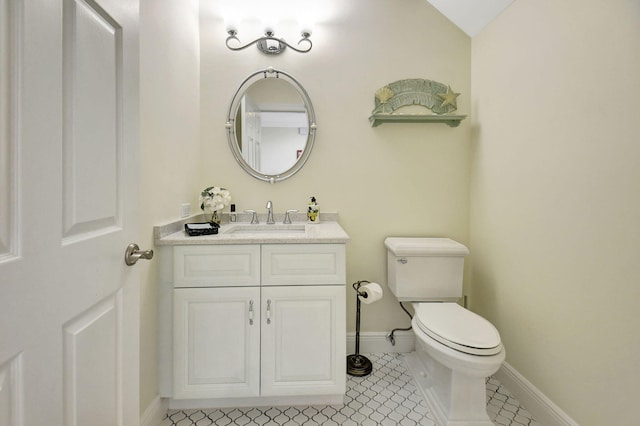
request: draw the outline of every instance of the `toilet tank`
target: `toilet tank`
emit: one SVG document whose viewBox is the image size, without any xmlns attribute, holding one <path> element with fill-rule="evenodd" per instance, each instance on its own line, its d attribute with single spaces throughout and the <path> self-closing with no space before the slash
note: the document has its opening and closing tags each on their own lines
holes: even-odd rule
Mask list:
<svg viewBox="0 0 640 426">
<path fill-rule="evenodd" d="M 390 237 L 385 239 L 387 250 L 388 287 L 396 297 L 398 301 L 455 301 L 462 296 L 462 290 L 464 258 L 469 252 L 466 246 L 447 238 Z"/>
</svg>

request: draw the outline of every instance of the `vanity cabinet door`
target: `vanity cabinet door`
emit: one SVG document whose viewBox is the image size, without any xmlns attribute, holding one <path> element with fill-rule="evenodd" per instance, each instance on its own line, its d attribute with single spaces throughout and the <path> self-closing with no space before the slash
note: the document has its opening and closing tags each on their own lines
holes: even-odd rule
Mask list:
<svg viewBox="0 0 640 426">
<path fill-rule="evenodd" d="M 345 287 L 341 286 L 306 286 L 262 287 L 262 379 L 261 394 L 265 396 L 288 395 L 314 395 L 341 394 L 345 392 L 346 348 L 345 312 Z"/>
<path fill-rule="evenodd" d="M 235 288 L 183 288 L 174 290 L 174 390 L 173 397 L 177 399 L 258 396 L 260 384 L 260 287 L 237 287 Z"/>
<path fill-rule="evenodd" d="M 174 247 L 174 258 L 173 283 L 175 287 L 243 287 L 260 285 L 260 245 L 189 245 Z"/>
<path fill-rule="evenodd" d="M 346 281 L 346 271 L 345 248 L 344 244 L 267 244 L 262 246 L 261 282 L 263 286 L 276 286 L 323 285 L 344 285 Z"/>
</svg>

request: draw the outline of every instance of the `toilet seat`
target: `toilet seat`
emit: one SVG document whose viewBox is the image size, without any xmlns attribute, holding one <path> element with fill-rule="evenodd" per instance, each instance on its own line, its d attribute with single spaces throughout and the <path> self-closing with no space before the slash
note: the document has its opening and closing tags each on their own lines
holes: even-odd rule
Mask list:
<svg viewBox="0 0 640 426">
<path fill-rule="evenodd" d="M 502 349 L 500 336 L 496 328 L 488 321 L 482 317 L 462 307 L 456 303 L 444 303 L 435 302 L 431 303 L 414 303 L 416 322 L 420 329 L 430 337 L 448 347 L 467 354 L 488 356 L 498 354 Z"/>
</svg>

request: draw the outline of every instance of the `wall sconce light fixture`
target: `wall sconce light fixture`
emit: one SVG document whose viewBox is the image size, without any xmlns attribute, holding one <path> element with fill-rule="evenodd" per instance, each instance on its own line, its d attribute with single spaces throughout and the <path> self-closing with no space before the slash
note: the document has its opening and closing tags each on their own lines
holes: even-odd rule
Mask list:
<svg viewBox="0 0 640 426">
<path fill-rule="evenodd" d="M 234 29 L 229 29 L 228 32 L 229 36 L 226 40 L 226 46 L 231 50 L 235 51 L 242 50 L 250 46 L 255 44 L 260 51 L 266 54 L 279 54 L 287 47 L 299 53 L 306 53 L 310 51 L 312 47 L 312 43 L 309 38 L 311 34 L 308 30 L 301 33 L 301 38 L 297 45 L 299 45 L 303 42 L 307 44 L 306 48 L 297 48 L 288 43 L 283 39 L 279 39 L 275 37 L 275 33 L 271 30 L 266 30 L 265 35 L 256 39 L 249 43 L 243 46 L 237 36 L 237 31 Z M 234 40 L 240 45 L 235 47 L 228 44 Z"/>
</svg>

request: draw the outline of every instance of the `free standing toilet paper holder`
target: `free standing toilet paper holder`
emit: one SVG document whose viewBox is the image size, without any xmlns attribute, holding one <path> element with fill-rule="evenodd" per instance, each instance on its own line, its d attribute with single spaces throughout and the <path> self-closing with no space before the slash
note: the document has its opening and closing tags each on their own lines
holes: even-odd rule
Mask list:
<svg viewBox="0 0 640 426">
<path fill-rule="evenodd" d="M 346 361 L 346 366 L 347 374 L 359 377 L 366 376 L 372 372 L 372 364 L 369 359 L 359 353 L 360 327 L 360 321 L 361 297 L 367 298 L 368 294 L 359 290 L 362 285 L 370 283 L 369 281 L 362 280 L 352 284 L 352 286 L 357 293 L 356 326 L 355 354 L 348 355 Z"/>
</svg>

